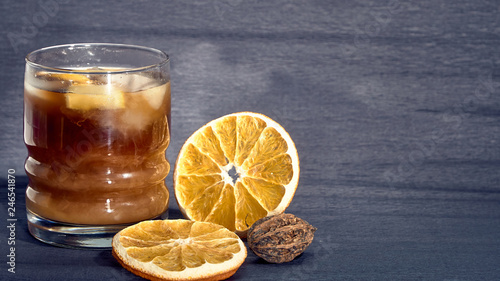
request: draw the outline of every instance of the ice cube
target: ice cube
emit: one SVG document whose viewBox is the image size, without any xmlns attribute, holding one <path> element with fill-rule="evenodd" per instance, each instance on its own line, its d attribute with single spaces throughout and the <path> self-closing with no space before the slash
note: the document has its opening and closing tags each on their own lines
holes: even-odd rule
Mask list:
<svg viewBox="0 0 500 281">
<path fill-rule="evenodd" d="M 119 119 L 121 123 L 118 123 L 121 125 L 115 126 L 126 135 L 129 133 L 142 130 L 146 128 L 146 126 L 152 122 L 152 118 L 151 114 L 146 113 L 133 110 L 126 110 L 121 115 Z"/>
<path fill-rule="evenodd" d="M 161 106 L 163 102 L 166 91 L 167 93 L 168 87 L 167 89 L 168 84 L 163 84 L 163 85 L 155 87 L 150 89 L 137 92 L 136 94 L 142 97 L 153 109 L 158 110 Z"/>
<path fill-rule="evenodd" d="M 161 85 L 159 80 L 152 77 L 146 76 L 142 74 L 128 74 L 124 75 L 117 75 L 112 77 L 112 83 L 119 86 L 122 90 L 130 94 L 132 99 L 134 103 L 144 103 L 154 110 L 158 110 L 161 106 L 164 100 L 164 97 L 169 88 L 169 83 Z"/>
<path fill-rule="evenodd" d="M 118 88 L 110 84 L 105 85 L 85 84 L 76 84 L 68 87 L 68 93 L 65 95 L 67 108 L 86 111 L 93 109 L 119 109 L 125 107 L 124 93 Z"/>
</svg>

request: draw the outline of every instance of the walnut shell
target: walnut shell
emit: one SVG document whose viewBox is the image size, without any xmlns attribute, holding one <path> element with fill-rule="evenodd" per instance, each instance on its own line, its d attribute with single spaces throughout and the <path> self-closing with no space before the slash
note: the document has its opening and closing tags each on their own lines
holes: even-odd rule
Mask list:
<svg viewBox="0 0 500 281">
<path fill-rule="evenodd" d="M 314 233 L 317 229 L 305 221 L 291 214 L 281 214 L 276 216 L 265 217 L 255 222 L 249 230 L 247 240 L 250 249 L 258 256 L 271 263 L 282 263 L 290 261 L 305 251 L 312 241 L 314 237 Z"/>
</svg>

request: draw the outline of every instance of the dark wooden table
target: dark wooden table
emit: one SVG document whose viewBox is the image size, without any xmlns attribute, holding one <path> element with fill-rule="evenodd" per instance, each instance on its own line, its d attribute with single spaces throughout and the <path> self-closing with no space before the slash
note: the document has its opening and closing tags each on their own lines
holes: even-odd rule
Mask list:
<svg viewBox="0 0 500 281">
<path fill-rule="evenodd" d="M 140 44 L 165 50 L 172 58 L 172 143 L 166 154 L 173 164 L 182 144 L 192 132 L 214 118 L 237 111 L 253 111 L 265 114 L 282 124 L 295 141 L 301 162 L 301 178 L 295 198 L 287 211 L 305 219 L 318 228 L 314 241 L 304 254 L 288 264 L 268 264 L 251 253 L 232 280 L 500 280 L 500 9 L 497 1 L 397 1 L 195 1 L 188 3 L 169 1 L 45 1 L 7 1 L 2 6 L 1 69 L 0 82 L 3 94 L 1 117 L 1 177 L 6 177 L 8 169 L 16 169 L 16 225 L 15 234 L 16 274 L 8 273 L 9 259 L 6 180 L 2 179 L 0 226 L 0 280 L 141 280 L 120 267 L 108 250 L 96 251 L 56 248 L 36 241 L 27 232 L 23 193 L 27 180 L 23 175 L 23 163 L 26 153 L 22 138 L 22 100 L 24 57 L 31 50 L 55 44 L 83 42 L 106 42 Z M 171 218 L 181 217 L 173 197 L 169 209 Z M 172 192 L 172 175 L 166 180 Z"/>
</svg>

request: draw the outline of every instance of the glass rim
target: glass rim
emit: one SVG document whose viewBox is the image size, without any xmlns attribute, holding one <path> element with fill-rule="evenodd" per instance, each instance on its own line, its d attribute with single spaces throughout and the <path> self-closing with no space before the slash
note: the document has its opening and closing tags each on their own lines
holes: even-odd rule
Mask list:
<svg viewBox="0 0 500 281">
<path fill-rule="evenodd" d="M 24 57 L 27 64 L 33 67 L 43 68 L 43 69 L 57 72 L 74 73 L 76 72 L 82 74 L 115 74 L 135 72 L 141 72 L 150 69 L 160 67 L 170 62 L 169 55 L 165 53 L 165 52 L 155 48 L 138 45 L 130 44 L 108 43 L 74 43 L 70 44 L 63 44 L 44 47 L 30 52 Z M 43 64 L 33 61 L 30 57 L 35 54 L 44 52 L 50 50 L 63 48 L 86 47 L 91 47 L 94 46 L 104 46 L 128 48 L 146 51 L 160 55 L 160 59 L 158 63 L 137 67 L 112 70 L 101 70 L 97 71 L 55 67 L 47 66 Z"/>
</svg>

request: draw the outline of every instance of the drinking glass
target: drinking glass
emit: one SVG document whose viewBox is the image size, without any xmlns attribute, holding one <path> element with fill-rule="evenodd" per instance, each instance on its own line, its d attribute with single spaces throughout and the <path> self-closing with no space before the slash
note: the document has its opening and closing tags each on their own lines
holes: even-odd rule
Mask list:
<svg viewBox="0 0 500 281">
<path fill-rule="evenodd" d="M 29 231 L 35 238 L 50 244 L 69 247 L 111 248 L 111 239 L 116 232 L 127 226 L 143 220 L 165 217 L 168 206 L 169 193 L 164 181 L 170 169 L 165 153 L 170 141 L 170 86 L 169 57 L 164 52 L 150 48 L 132 45 L 92 43 L 53 46 L 37 50 L 27 55 L 26 60 L 24 91 L 24 140 L 29 153 L 24 166 L 29 179 L 26 194 L 26 202 Z"/>
</svg>

